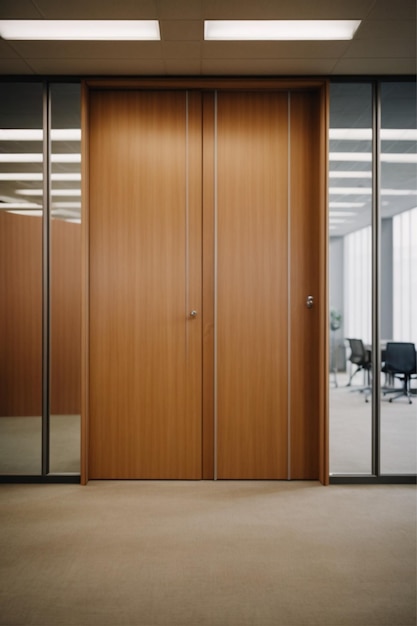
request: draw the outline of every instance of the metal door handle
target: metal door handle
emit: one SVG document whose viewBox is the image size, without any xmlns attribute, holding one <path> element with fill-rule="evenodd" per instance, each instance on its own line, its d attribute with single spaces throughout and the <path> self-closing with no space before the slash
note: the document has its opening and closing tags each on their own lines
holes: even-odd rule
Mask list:
<svg viewBox="0 0 417 626">
<path fill-rule="evenodd" d="M 196 310 L 192 310 L 190 313 L 190 317 L 192 318 L 196 318 L 197 316 L 197 312 Z"/>
<path fill-rule="evenodd" d="M 307 308 L 311 309 L 313 307 L 314 301 L 314 297 L 312 295 L 308 295 L 306 300 L 306 304 Z"/>
</svg>

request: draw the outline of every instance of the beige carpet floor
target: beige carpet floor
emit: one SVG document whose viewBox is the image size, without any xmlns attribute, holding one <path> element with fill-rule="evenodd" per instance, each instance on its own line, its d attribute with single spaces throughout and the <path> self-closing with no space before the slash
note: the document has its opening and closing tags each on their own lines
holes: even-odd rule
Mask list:
<svg viewBox="0 0 417 626">
<path fill-rule="evenodd" d="M 314 482 L 219 481 L 215 482 L 127 482 L 90 482 L 86 488 L 78 485 L 0 485 L 0 625 L 5 626 L 388 626 L 414 626 L 416 622 L 416 491 L 414 486 L 322 486 Z"/>
</svg>

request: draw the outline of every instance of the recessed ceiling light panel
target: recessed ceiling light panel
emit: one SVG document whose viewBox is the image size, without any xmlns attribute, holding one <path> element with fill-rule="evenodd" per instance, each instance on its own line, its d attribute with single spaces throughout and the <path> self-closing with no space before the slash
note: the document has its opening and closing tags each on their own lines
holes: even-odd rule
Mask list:
<svg viewBox="0 0 417 626">
<path fill-rule="evenodd" d="M 159 24 L 157 20 L 0 20 L 0 35 L 3 39 L 16 40 L 160 40 Z"/>
<path fill-rule="evenodd" d="M 360 20 L 206 20 L 204 35 L 206 40 L 347 40 L 352 39 L 360 24 Z"/>
</svg>

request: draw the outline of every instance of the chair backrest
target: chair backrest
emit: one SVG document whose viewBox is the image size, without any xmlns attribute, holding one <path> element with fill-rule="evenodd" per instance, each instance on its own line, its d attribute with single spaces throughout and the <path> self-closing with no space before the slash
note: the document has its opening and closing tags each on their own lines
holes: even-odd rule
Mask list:
<svg viewBox="0 0 417 626">
<path fill-rule="evenodd" d="M 403 342 L 388 342 L 386 348 L 385 366 L 384 369 L 393 373 L 400 373 L 410 375 L 416 372 L 416 348 L 413 343 Z"/>
<path fill-rule="evenodd" d="M 367 361 L 367 355 L 362 339 L 350 338 L 348 340 L 351 351 L 351 354 L 349 358 L 350 361 L 355 364 L 362 365 Z"/>
</svg>

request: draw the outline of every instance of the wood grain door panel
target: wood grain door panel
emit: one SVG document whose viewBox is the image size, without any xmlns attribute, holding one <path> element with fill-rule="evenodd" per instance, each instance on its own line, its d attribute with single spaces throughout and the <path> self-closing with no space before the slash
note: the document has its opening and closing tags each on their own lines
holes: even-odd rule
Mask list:
<svg viewBox="0 0 417 626">
<path fill-rule="evenodd" d="M 185 92 L 96 91 L 91 94 L 90 113 L 90 423 L 89 478 L 201 478 L 201 321 L 188 315 L 192 309 L 199 311 L 201 306 L 201 202 L 199 193 L 201 169 L 201 114 L 195 97 L 189 109 Z"/>
<path fill-rule="evenodd" d="M 288 343 L 287 269 L 288 147 L 287 93 L 219 93 L 217 101 L 217 271 L 216 297 L 217 433 L 218 478 L 283 478 L 287 476 L 287 409 L 288 369 L 287 365 Z"/>
</svg>

